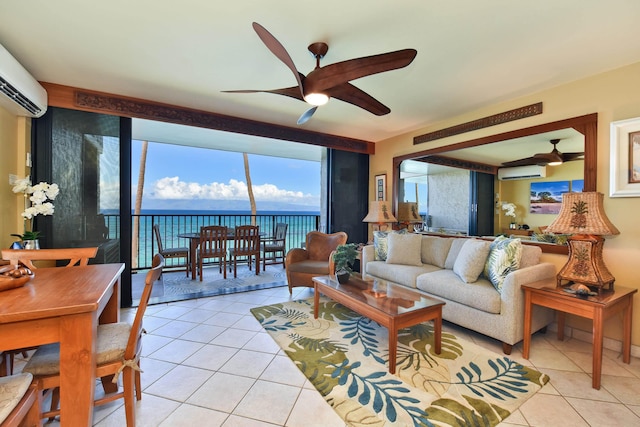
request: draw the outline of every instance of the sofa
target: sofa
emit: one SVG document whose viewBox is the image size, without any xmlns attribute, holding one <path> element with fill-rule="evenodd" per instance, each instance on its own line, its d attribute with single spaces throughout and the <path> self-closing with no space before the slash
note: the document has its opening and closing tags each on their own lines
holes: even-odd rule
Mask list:
<svg viewBox="0 0 640 427">
<path fill-rule="evenodd" d="M 363 247 L 361 258 L 361 272 L 364 278 L 386 280 L 414 289 L 445 302 L 442 315 L 445 320 L 501 341 L 505 354 L 511 354 L 512 346 L 523 339 L 524 313 L 524 296 L 520 286 L 556 276 L 555 265 L 540 261 L 541 249 L 536 246 L 522 244 L 521 240 L 499 237 L 494 240 L 464 237 L 445 237 L 412 233 L 384 232 L 374 232 L 374 244 Z M 554 311 L 534 305 L 532 316 L 532 333 L 545 327 L 554 320 Z"/>
</svg>

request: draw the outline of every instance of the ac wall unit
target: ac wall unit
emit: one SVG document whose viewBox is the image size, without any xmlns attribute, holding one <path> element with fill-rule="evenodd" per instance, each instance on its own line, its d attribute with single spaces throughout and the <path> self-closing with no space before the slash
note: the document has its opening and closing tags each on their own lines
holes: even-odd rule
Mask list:
<svg viewBox="0 0 640 427">
<path fill-rule="evenodd" d="M 17 115 L 31 117 L 40 117 L 46 112 L 47 106 L 47 92 L 4 47 L 0 44 L 0 106 Z"/>
<path fill-rule="evenodd" d="M 498 180 L 509 180 L 528 179 L 546 177 L 546 166 L 531 165 L 527 166 L 523 166 L 503 168 L 498 168 Z"/>
</svg>

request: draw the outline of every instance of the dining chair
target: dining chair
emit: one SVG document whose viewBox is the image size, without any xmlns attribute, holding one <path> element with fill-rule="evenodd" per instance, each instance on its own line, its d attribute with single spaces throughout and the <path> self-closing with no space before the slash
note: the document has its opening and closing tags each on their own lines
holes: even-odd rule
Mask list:
<svg viewBox="0 0 640 427">
<path fill-rule="evenodd" d="M 145 286 L 132 324 L 122 322 L 98 325 L 98 338 L 96 346 L 96 378 L 112 377 L 112 383 L 117 383 L 121 372 L 123 377 L 123 384 L 122 391 L 116 391 L 94 401 L 94 405 L 99 405 L 123 398 L 125 403 L 126 425 L 130 427 L 135 426 L 135 404 L 134 395 L 137 401 L 142 398 L 140 372 L 141 339 L 143 331 L 143 317 L 147 307 L 154 283 L 160 278 L 164 265 L 164 259 L 161 254 L 156 254 L 153 259 L 152 267 L 147 273 L 145 279 Z M 23 372 L 32 373 L 40 391 L 52 390 L 51 405 L 51 410 L 42 413 L 43 419 L 59 415 L 60 357 L 60 349 L 59 342 L 40 346 L 24 367 Z"/>
<path fill-rule="evenodd" d="M 217 258 L 219 261 L 219 269 L 225 280 L 227 276 L 226 271 L 227 250 L 228 228 L 225 226 L 203 226 L 200 230 L 200 239 L 197 257 L 198 265 L 198 273 L 200 277 L 200 281 L 203 281 L 203 268 L 204 260 L 213 258 Z"/>
<path fill-rule="evenodd" d="M 269 237 L 265 237 L 261 238 L 261 243 L 263 267 L 264 272 L 266 269 L 266 265 L 271 265 L 282 264 L 285 269 L 286 237 L 288 227 L 288 223 L 276 223 L 273 235 Z"/>
<path fill-rule="evenodd" d="M 8 260 L 15 268 L 21 263 L 31 270 L 38 270 L 33 261 L 53 261 L 62 262 L 65 267 L 71 267 L 76 265 L 83 266 L 88 265 L 89 259 L 94 258 L 98 252 L 98 247 L 87 247 L 85 248 L 67 248 L 45 249 L 34 250 L 16 249 L 4 249 L 1 251 L 2 259 Z M 1 354 L 2 361 L 0 369 L 0 373 L 5 373 L 12 374 L 15 356 L 17 354 L 22 354 L 23 357 L 28 358 L 27 351 L 35 349 L 34 347 L 6 351 Z"/>
<path fill-rule="evenodd" d="M 237 267 L 238 257 L 246 257 L 249 269 L 251 270 L 253 256 L 256 260 L 255 274 L 258 275 L 260 270 L 260 241 L 259 226 L 245 225 L 235 227 L 234 234 L 234 247 L 229 249 L 230 263 L 233 259 L 234 277 L 235 279 L 237 276 Z"/>
<path fill-rule="evenodd" d="M 161 236 L 159 224 L 153 224 L 153 231 L 156 241 L 159 253 L 166 259 L 174 259 L 185 258 L 185 263 L 184 265 L 187 277 L 189 274 L 189 268 L 190 264 L 189 255 L 189 248 L 185 247 L 180 247 L 164 248 L 163 242 Z M 182 267 L 182 264 L 177 264 L 176 267 Z"/>
<path fill-rule="evenodd" d="M 32 263 L 35 261 L 55 261 L 63 263 L 65 267 L 71 267 L 76 265 L 83 266 L 88 265 L 89 260 L 97 255 L 98 247 L 84 247 L 82 248 L 66 248 L 44 249 L 35 250 L 27 249 L 4 249 L 1 251 L 2 259 L 9 261 L 14 267 L 21 263 L 33 271 L 38 268 Z"/>
<path fill-rule="evenodd" d="M 29 373 L 23 373 L 0 378 L 0 427 L 42 426 L 40 415 L 40 392 L 38 391 L 37 384 L 33 382 L 33 375 Z"/>
</svg>

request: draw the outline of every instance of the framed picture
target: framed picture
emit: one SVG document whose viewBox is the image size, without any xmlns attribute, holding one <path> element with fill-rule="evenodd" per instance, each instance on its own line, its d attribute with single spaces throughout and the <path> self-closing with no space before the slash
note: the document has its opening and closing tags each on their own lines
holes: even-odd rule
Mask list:
<svg viewBox="0 0 640 427">
<path fill-rule="evenodd" d="M 378 201 L 386 201 L 386 174 L 375 175 L 375 188 L 376 193 L 375 200 Z"/>
<path fill-rule="evenodd" d="M 572 180 L 571 183 L 571 192 L 583 192 L 584 186 L 584 180 L 582 179 L 578 180 Z"/>
<path fill-rule="evenodd" d="M 562 203 L 562 194 L 568 192 L 569 192 L 569 181 L 555 181 L 553 182 L 532 182 L 530 185 L 530 213 L 537 214 L 559 214 Z"/>
<path fill-rule="evenodd" d="M 610 123 L 610 197 L 640 197 L 640 118 L 634 118 Z"/>
</svg>

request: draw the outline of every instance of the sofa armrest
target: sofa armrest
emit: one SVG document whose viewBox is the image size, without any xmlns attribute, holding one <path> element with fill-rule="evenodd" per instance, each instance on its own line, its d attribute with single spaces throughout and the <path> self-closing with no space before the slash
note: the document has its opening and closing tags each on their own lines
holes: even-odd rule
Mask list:
<svg viewBox="0 0 640 427">
<path fill-rule="evenodd" d="M 308 259 L 309 255 L 308 251 L 304 249 L 300 248 L 292 248 L 287 252 L 285 261 L 285 265 L 290 265 L 291 263 L 295 263 L 303 261 Z"/>
<path fill-rule="evenodd" d="M 514 271 L 508 274 L 504 281 L 501 294 L 503 300 L 511 302 L 518 300 L 523 300 L 523 294 L 520 288 L 522 285 L 550 278 L 554 278 L 556 275 L 556 269 L 554 265 L 548 262 L 544 262 L 539 264 Z"/>
<path fill-rule="evenodd" d="M 366 278 L 366 264 L 374 260 L 375 249 L 373 245 L 367 245 L 362 248 L 360 263 L 360 270 L 363 278 Z"/>
</svg>

